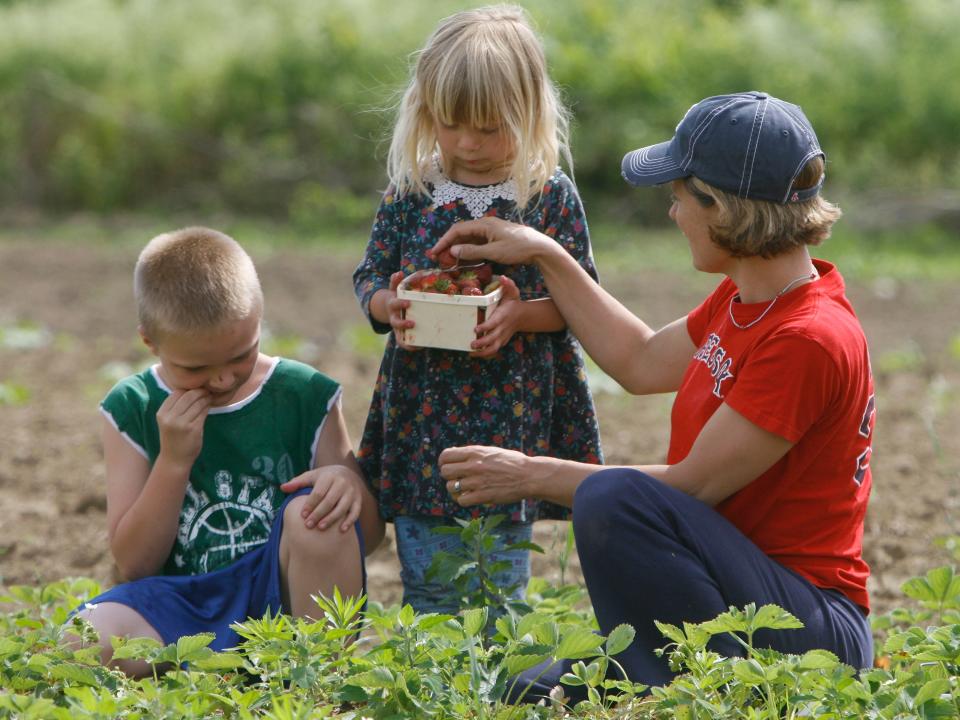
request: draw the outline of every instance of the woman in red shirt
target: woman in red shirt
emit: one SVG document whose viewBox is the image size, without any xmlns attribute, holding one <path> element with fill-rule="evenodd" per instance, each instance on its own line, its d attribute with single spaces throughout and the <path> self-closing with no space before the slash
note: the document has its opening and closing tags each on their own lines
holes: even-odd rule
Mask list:
<svg viewBox="0 0 960 720">
<path fill-rule="evenodd" d="M 736 605 L 775 603 L 802 620 L 804 629 L 761 633 L 754 642 L 791 654 L 824 647 L 857 668 L 873 664 L 866 584 L 869 571 L 861 553 L 864 517 L 871 484 L 869 465 L 875 402 L 867 344 L 836 266 L 810 257 L 808 248 L 826 239 L 841 211 L 820 196 L 826 158 L 801 108 L 760 92 L 709 97 L 690 108 L 670 141 L 632 151 L 622 161 L 623 178 L 634 185 L 672 184 L 671 216 L 688 240 L 695 269 L 726 276 L 700 306 L 659 330 L 653 330 L 594 282 L 556 242 L 522 226 L 490 218 L 455 225 L 432 250 L 448 249 L 465 261 L 483 258 L 506 264 L 535 261 L 568 325 L 597 364 L 632 394 L 676 392 L 666 463 L 603 469 L 579 463 L 479 446 L 446 449 L 439 459 L 448 489 L 463 506 L 533 497 L 571 505 L 581 569 L 602 631 L 630 622 L 638 634 L 620 660 L 631 679 L 654 686 L 673 678 L 666 661 L 652 652 L 666 643 L 653 620 L 678 624 L 708 620 Z M 713 647 L 729 656 L 743 652 L 732 639 L 717 637 Z M 549 679 L 531 693 L 549 692 Z"/>
</svg>

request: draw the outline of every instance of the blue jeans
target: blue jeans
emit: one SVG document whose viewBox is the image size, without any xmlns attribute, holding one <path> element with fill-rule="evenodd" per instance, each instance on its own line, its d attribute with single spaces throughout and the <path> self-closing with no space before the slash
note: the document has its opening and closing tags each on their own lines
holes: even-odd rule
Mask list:
<svg viewBox="0 0 960 720">
<path fill-rule="evenodd" d="M 863 610 L 838 591 L 820 588 L 770 558 L 713 508 L 639 471 L 613 468 L 594 473 L 582 482 L 574 497 L 573 524 L 581 567 L 601 632 L 607 634 L 620 623 L 629 623 L 637 630 L 633 644 L 617 658 L 631 680 L 653 686 L 668 684 L 674 676 L 665 657 L 657 657 L 653 651 L 669 643 L 654 625 L 654 620 L 681 626 L 686 621 L 697 623 L 712 619 L 732 606 L 776 604 L 793 614 L 805 625 L 801 630 L 760 630 L 754 637 L 754 645 L 796 655 L 818 647 L 835 652 L 841 661 L 859 669 L 873 666 L 872 631 Z M 547 694 L 570 664 L 560 663 L 532 686 L 524 699 L 532 702 Z M 709 648 L 730 657 L 743 655 L 743 648 L 728 636 L 714 636 Z M 542 667 L 523 673 L 519 688 L 523 689 Z M 566 694 L 577 696 L 577 688 L 565 688 Z"/>
<path fill-rule="evenodd" d="M 397 516 L 394 520 L 403 587 L 403 604 L 410 604 L 417 613 L 439 613 L 456 614 L 460 608 L 460 599 L 452 588 L 426 578 L 427 571 L 437 552 L 459 553 L 465 548 L 458 534 L 434 534 L 433 529 L 440 527 L 460 527 L 453 519 L 419 516 Z M 502 588 L 516 586 L 513 597 L 523 599 L 530 576 L 530 556 L 528 550 L 491 552 L 491 562 L 508 561 L 511 567 L 495 574 L 492 579 Z M 498 548 L 511 544 L 530 541 L 532 537 L 532 523 L 503 522 L 493 532 L 499 536 Z M 478 583 L 474 582 L 470 589 L 477 589 Z"/>
</svg>

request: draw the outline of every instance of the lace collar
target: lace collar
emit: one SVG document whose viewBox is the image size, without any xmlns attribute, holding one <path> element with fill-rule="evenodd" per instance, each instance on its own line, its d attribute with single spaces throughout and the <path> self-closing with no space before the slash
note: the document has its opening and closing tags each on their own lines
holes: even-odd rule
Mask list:
<svg viewBox="0 0 960 720">
<path fill-rule="evenodd" d="M 433 186 L 432 198 L 437 205 L 441 205 L 462 200 L 468 209 L 472 218 L 481 218 L 496 199 L 502 199 L 516 203 L 517 197 L 517 187 L 515 182 L 511 177 L 497 184 L 478 186 L 466 185 L 453 181 L 444 174 L 436 157 L 431 167 L 424 179 Z"/>
</svg>

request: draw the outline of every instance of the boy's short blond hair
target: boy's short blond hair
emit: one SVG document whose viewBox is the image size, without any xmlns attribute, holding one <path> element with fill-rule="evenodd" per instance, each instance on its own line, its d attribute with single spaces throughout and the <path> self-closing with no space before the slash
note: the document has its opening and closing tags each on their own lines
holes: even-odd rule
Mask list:
<svg viewBox="0 0 960 720">
<path fill-rule="evenodd" d="M 154 337 L 167 333 L 193 334 L 220 327 L 225 323 L 244 319 L 263 311 L 263 294 L 255 267 L 250 257 L 236 241 L 223 233 L 204 227 L 189 227 L 153 237 L 140 253 L 134 272 L 134 291 L 141 331 L 148 336 Z"/>
<path fill-rule="evenodd" d="M 830 236 L 832 227 L 842 214 L 840 208 L 824 199 L 818 194 L 808 200 L 786 204 L 742 198 L 714 187 L 694 176 L 684 178 L 686 189 L 705 207 L 716 205 L 719 211 L 717 222 L 710 226 L 710 236 L 714 243 L 737 257 L 757 256 L 771 258 L 802 245 L 818 245 Z M 822 157 L 815 157 L 809 161 L 800 173 L 794 185 L 798 190 L 814 186 L 822 176 L 824 165 Z"/>
</svg>

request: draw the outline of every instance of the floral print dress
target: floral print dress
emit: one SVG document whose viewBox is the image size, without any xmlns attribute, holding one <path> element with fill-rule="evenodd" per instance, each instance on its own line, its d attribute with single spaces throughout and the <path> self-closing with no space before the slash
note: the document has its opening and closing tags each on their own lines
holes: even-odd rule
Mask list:
<svg viewBox="0 0 960 720">
<path fill-rule="evenodd" d="M 506 514 L 513 522 L 529 522 L 539 518 L 567 518 L 567 509 L 531 499 L 512 504 L 463 508 L 452 499 L 439 472 L 438 455 L 446 447 L 479 444 L 518 450 L 529 455 L 541 455 L 602 464 L 598 424 L 578 341 L 566 330 L 550 333 L 518 333 L 491 358 L 473 358 L 464 352 L 427 348 L 409 352 L 397 346 L 392 332 L 387 340 L 358 454 L 359 463 L 378 498 L 381 515 L 389 521 L 398 515 L 469 518 L 484 514 Z M 381 200 L 365 255 L 352 276 L 358 301 L 377 332 L 388 333 L 391 328 L 370 316 L 369 303 L 376 290 L 389 287 L 390 276 L 400 269 L 406 274 L 437 265 L 424 254 L 456 222 L 489 215 L 518 220 L 513 181 L 485 186 L 468 186 L 449 180 L 436 168 L 426 178 L 431 197 L 412 192 L 398 199 L 389 188 Z M 522 221 L 558 241 L 597 280 L 582 203 L 573 183 L 559 168 L 522 214 Z M 522 300 L 550 297 L 541 274 L 535 265 L 494 266 L 493 273 L 508 275 L 518 286 Z"/>
</svg>

